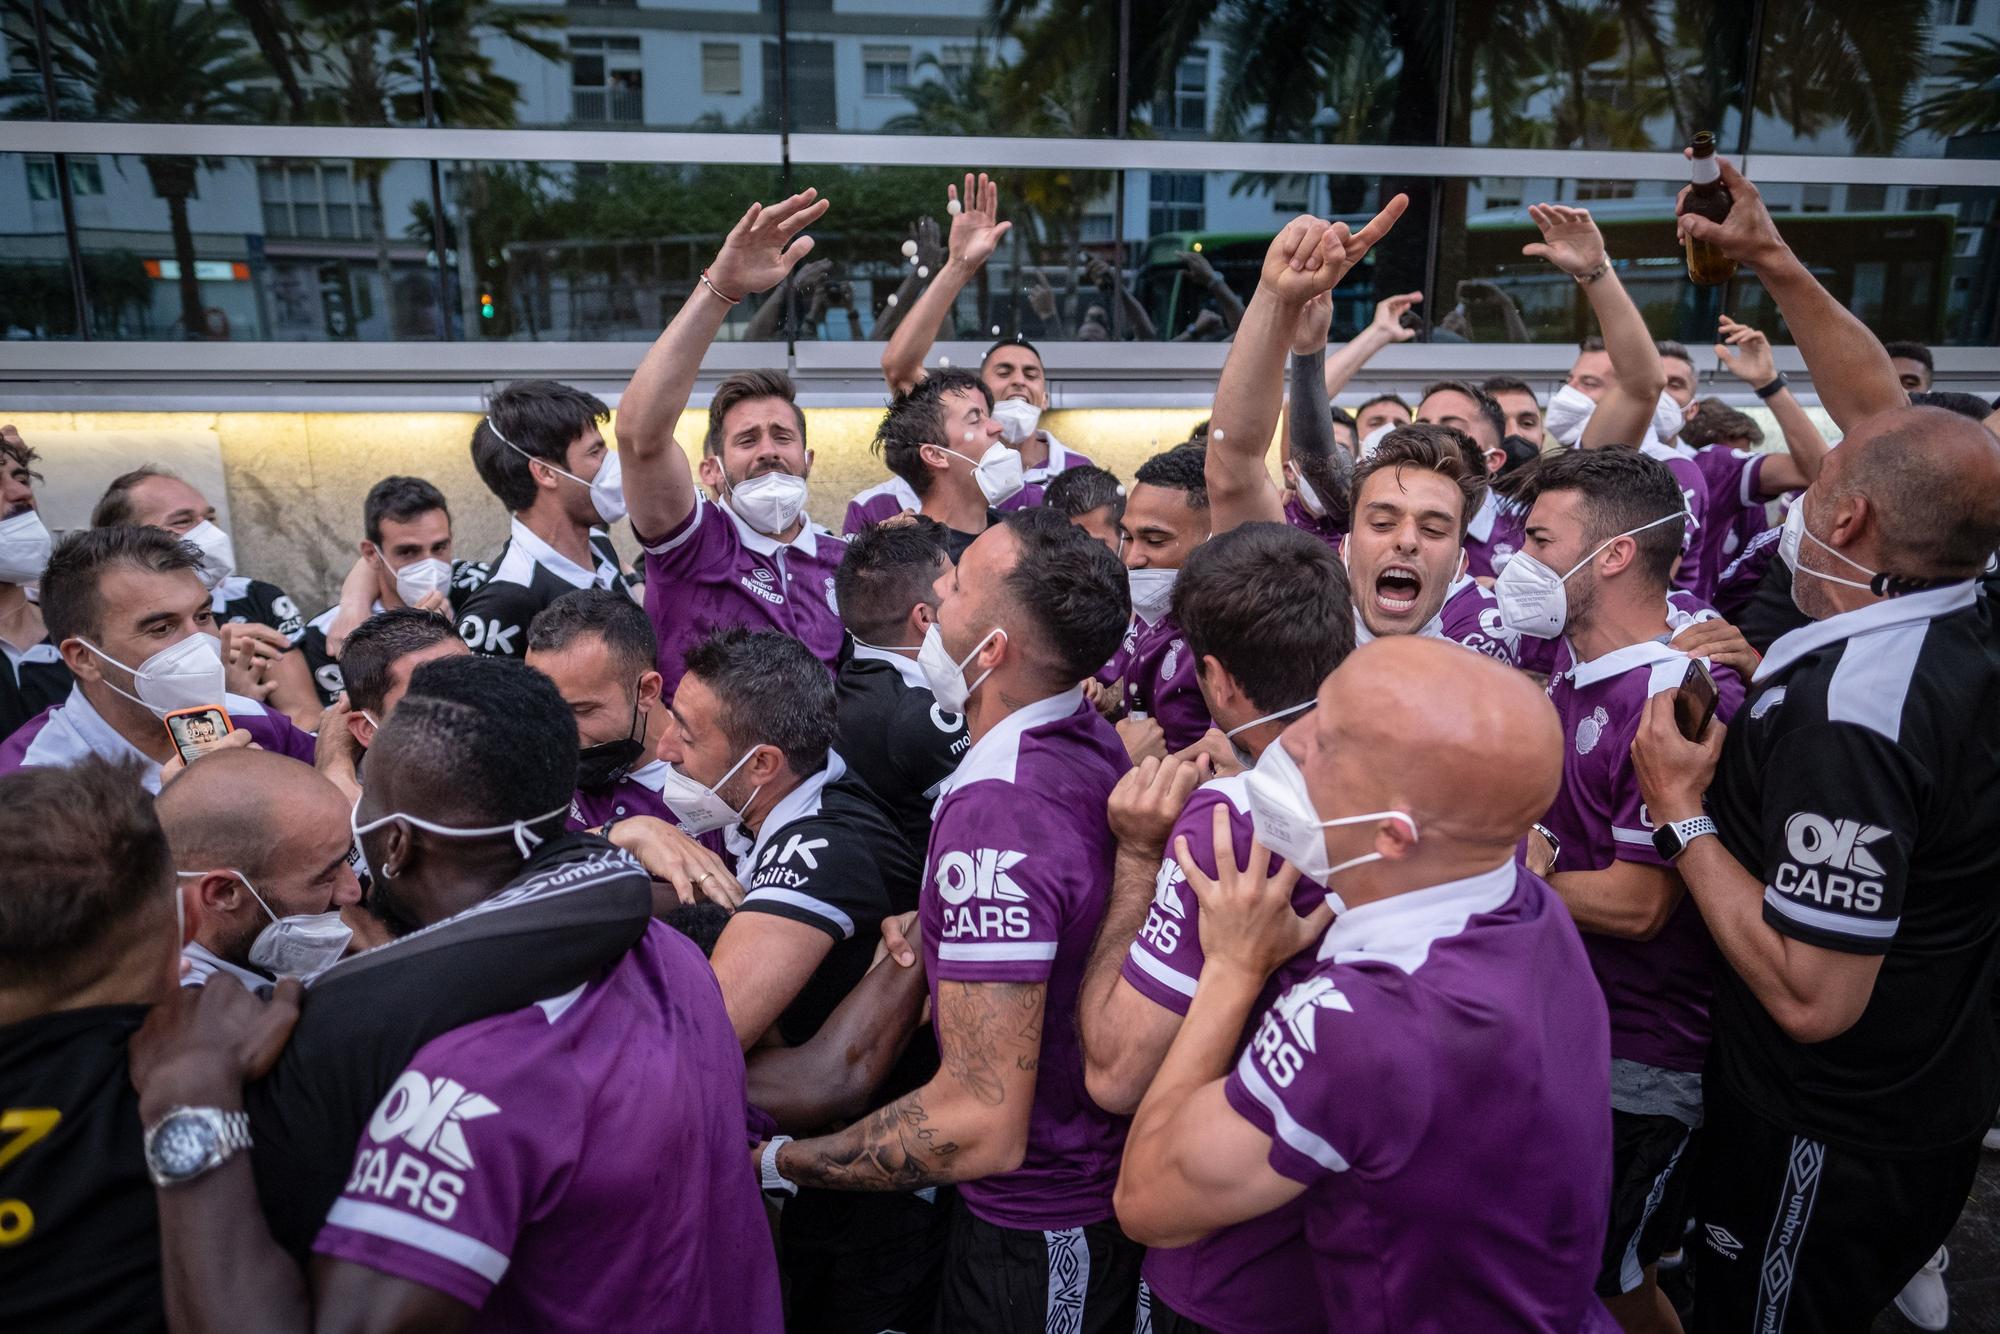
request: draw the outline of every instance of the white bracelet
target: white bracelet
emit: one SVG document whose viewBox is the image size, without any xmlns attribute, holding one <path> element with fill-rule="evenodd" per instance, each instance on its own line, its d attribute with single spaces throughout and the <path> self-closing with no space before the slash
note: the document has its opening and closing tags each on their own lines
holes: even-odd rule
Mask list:
<svg viewBox="0 0 2000 1334">
<path fill-rule="evenodd" d="M 777 1161 L 780 1145 L 791 1142 L 793 1137 L 779 1134 L 766 1143 L 759 1157 L 760 1187 L 767 1196 L 796 1196 L 799 1188 L 780 1173 Z"/>
</svg>

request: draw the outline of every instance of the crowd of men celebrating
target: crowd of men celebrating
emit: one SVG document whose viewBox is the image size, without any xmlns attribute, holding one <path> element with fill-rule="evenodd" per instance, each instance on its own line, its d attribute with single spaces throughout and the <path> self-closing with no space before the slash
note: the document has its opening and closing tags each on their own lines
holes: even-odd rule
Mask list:
<svg viewBox="0 0 2000 1334">
<path fill-rule="evenodd" d="M 1772 410 L 1785 449 L 1699 384 L 1688 349 L 1653 340 L 1586 210 L 1537 205 L 1535 255 L 1576 278 L 1599 328 L 1550 402 L 1506 377 L 1332 406 L 1420 297 L 1387 296 L 1360 336 L 1329 351 L 1330 292 L 1404 211 L 1398 195 L 1363 229 L 1301 216 L 1272 242 L 1201 429 L 1121 481 L 1051 436 L 1040 353 L 1003 339 L 975 372 L 924 363 L 959 294 L 1007 232 L 990 178 L 953 186 L 948 259 L 887 344 L 882 484 L 853 497 L 841 535 L 814 524 L 807 421 L 780 371 L 733 374 L 715 390 L 699 447 L 678 432 L 704 355 L 734 305 L 788 279 L 831 203 L 810 191 L 743 215 L 616 405 L 546 380 L 499 390 L 469 443 L 478 475 L 513 518 L 495 561 L 461 560 L 445 495 L 414 476 L 377 483 L 338 603 L 308 622 L 281 589 L 244 576 L 205 496 L 150 466 L 116 479 L 85 528 L 52 542 L 34 502 L 42 456 L 7 428 L 0 558 L 0 1329 L 975 1331 L 1679 1330 L 1863 1330 L 1887 1304 L 1942 1329 L 1942 1256 L 2000 1102 L 1994 965 L 2000 944 L 2000 647 L 1990 586 L 2000 545 L 2000 444 L 1979 401 L 1928 393 L 1928 353 L 1881 344 L 1787 247 L 1750 182 L 1725 165 L 1731 214 L 1679 226 L 1750 267 L 1776 302 L 1842 439 L 1829 449 L 1753 328 L 1722 319 L 1717 358 Z M 1661 1265 L 1691 1267 L 1692 1307 L 1668 1300 Z M 627 516 L 642 552 L 628 567 L 604 530 Z"/>
</svg>

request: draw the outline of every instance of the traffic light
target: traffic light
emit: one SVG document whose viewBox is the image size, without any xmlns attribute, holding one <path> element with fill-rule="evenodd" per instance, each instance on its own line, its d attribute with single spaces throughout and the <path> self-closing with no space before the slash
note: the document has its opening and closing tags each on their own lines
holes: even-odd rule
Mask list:
<svg viewBox="0 0 2000 1334">
<path fill-rule="evenodd" d="M 480 312 L 483 319 L 490 320 L 495 317 L 496 311 L 493 295 L 489 292 L 483 292 L 480 298 Z"/>
</svg>

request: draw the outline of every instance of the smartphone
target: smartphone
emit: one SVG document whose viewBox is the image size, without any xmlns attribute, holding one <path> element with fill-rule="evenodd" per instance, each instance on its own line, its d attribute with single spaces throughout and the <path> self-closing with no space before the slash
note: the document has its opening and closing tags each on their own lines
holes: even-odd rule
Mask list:
<svg viewBox="0 0 2000 1334">
<path fill-rule="evenodd" d="M 1718 691 L 1706 663 L 1696 658 L 1690 662 L 1688 670 L 1676 693 L 1674 706 L 1677 726 L 1684 737 L 1693 742 L 1700 742 L 1712 720 L 1717 705 Z"/>
<path fill-rule="evenodd" d="M 213 747 L 234 728 L 226 709 L 218 705 L 208 705 L 172 711 L 165 715 L 164 721 L 171 738 L 184 764 L 190 764 Z"/>
</svg>

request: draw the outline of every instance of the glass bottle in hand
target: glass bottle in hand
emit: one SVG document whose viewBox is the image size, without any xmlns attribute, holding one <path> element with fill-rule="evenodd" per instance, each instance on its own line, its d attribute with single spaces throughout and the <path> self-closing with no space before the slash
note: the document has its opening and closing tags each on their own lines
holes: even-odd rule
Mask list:
<svg viewBox="0 0 2000 1334">
<path fill-rule="evenodd" d="M 1691 145 L 1692 159 L 1692 184 L 1680 208 L 1682 214 L 1694 214 L 1718 223 L 1725 221 L 1732 205 L 1732 197 L 1720 177 L 1720 167 L 1715 157 L 1716 143 L 1713 132 L 1703 131 L 1694 135 Z M 1686 261 L 1690 280 L 1700 286 L 1717 286 L 1731 279 L 1737 271 L 1738 264 L 1711 243 L 1689 237 L 1686 241 Z"/>
</svg>

